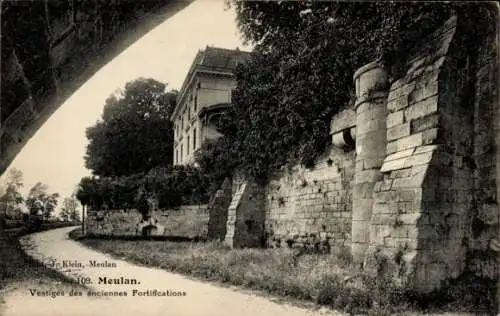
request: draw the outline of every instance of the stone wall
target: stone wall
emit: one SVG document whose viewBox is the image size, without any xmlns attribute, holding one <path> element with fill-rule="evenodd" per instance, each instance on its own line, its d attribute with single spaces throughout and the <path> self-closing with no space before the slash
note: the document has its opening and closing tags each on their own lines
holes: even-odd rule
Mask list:
<svg viewBox="0 0 500 316">
<path fill-rule="evenodd" d="M 389 79 L 387 68 L 373 62 L 359 69 L 354 76 L 356 91 L 355 111 L 347 109 L 332 119 L 332 145 L 312 170 L 296 166 L 273 176 L 265 187 L 248 189 L 246 182 L 234 189 L 228 216 L 226 239 L 231 245 L 250 246 L 248 232 L 241 223 L 253 213 L 260 219 L 263 207 L 265 216 L 265 238 L 269 247 L 296 246 L 316 247 L 351 244 L 352 259 L 365 270 L 372 271 L 423 292 L 428 292 L 440 287 L 445 280 L 454 279 L 471 271 L 478 276 L 493 279 L 498 278 L 498 246 L 499 212 L 497 190 L 498 147 L 500 132 L 496 126 L 498 109 L 498 64 L 497 29 L 473 35 L 455 15 L 425 38 L 406 56 L 403 65 L 389 65 L 393 71 Z M 248 196 L 259 197 L 263 188 L 263 202 L 248 201 Z M 260 229 L 253 238 L 260 237 Z M 235 242 L 237 235 L 244 236 Z"/>
<path fill-rule="evenodd" d="M 417 281 L 419 287 L 429 289 L 435 288 L 444 276 L 442 261 L 450 259 L 437 253 L 448 237 L 444 231 L 438 232 L 445 217 L 454 209 L 451 205 L 446 209 L 441 209 L 440 202 L 436 201 L 436 195 L 443 197 L 446 180 L 451 184 L 452 170 L 443 175 L 442 184 L 438 183 L 435 162 L 439 163 L 439 152 L 437 128 L 441 119 L 438 109 L 438 82 L 442 66 L 451 41 L 455 33 L 456 19 L 452 19 L 429 39 L 424 51 L 417 52 L 416 57 L 408 61 L 406 74 L 392 84 L 388 97 L 387 138 L 387 155 L 381 169 L 384 178 L 377 183 L 374 192 L 374 209 L 370 229 L 370 246 L 365 266 L 385 270 L 397 279 Z M 436 255 L 442 258 L 430 258 Z M 387 266 L 381 267 L 382 262 Z"/>
<path fill-rule="evenodd" d="M 225 240 L 224 241 L 226 245 L 237 248 L 252 247 L 259 247 L 264 246 L 265 230 L 264 191 L 263 187 L 254 182 L 246 180 L 237 176 L 233 181 L 232 198 L 228 210 Z"/>
<path fill-rule="evenodd" d="M 183 205 L 176 209 L 156 211 L 152 217 L 158 220 L 158 224 L 164 227 L 165 229 L 162 235 L 169 236 L 192 237 L 204 237 L 207 235 L 208 215 L 207 205 Z M 142 217 L 140 213 L 134 210 L 112 210 L 100 212 L 89 211 L 86 219 L 87 235 L 94 235 L 125 236 L 138 235 L 137 226 L 141 221 Z"/>
<path fill-rule="evenodd" d="M 289 170 L 283 170 L 281 174 L 275 175 L 265 188 L 266 230 L 267 242 L 270 247 L 284 247 L 288 246 L 297 247 L 316 247 L 321 246 L 342 248 L 350 245 L 351 236 L 352 204 L 352 181 L 354 173 L 354 151 L 336 148 L 332 146 L 317 162 L 313 169 L 307 169 L 301 166 L 296 166 Z"/>
<path fill-rule="evenodd" d="M 473 35 L 469 34 L 457 18 L 453 17 L 438 30 L 425 39 L 418 49 L 408 56 L 405 74 L 392 83 L 388 97 L 387 136 L 386 156 L 382 167 L 383 179 L 377 182 L 374 191 L 374 204 L 370 227 L 370 246 L 365 259 L 365 268 L 377 268 L 379 272 L 388 273 L 396 280 L 410 283 L 421 291 L 430 291 L 441 286 L 443 280 L 457 278 L 468 269 L 486 272 L 491 277 L 495 275 L 495 268 L 484 269 L 484 257 L 478 260 L 474 249 L 486 250 L 488 243 L 498 231 L 498 207 L 496 201 L 494 131 L 492 127 L 494 121 L 493 110 L 499 106 L 495 101 L 497 81 L 490 56 L 497 56 L 488 43 L 480 51 L 487 51 L 483 56 L 471 48 Z M 490 265 L 494 265 L 495 260 L 489 260 Z M 483 88 L 477 90 L 482 81 Z"/>
<path fill-rule="evenodd" d="M 213 240 L 224 240 L 226 233 L 226 225 L 228 217 L 228 213 L 227 211 L 232 199 L 232 185 L 230 180 L 226 178 L 223 183 L 222 186 L 211 199 L 208 205 L 209 218 L 208 227 L 207 238 Z"/>
<path fill-rule="evenodd" d="M 494 237 L 498 238 L 499 213 L 496 181 L 498 177 L 497 166 L 497 160 L 499 139 L 498 118 L 499 105 L 498 100 L 498 88 L 499 84 L 498 75 L 499 60 L 498 51 L 498 40 L 496 32 L 485 32 L 476 36 L 481 44 L 475 58 L 472 61 L 474 69 L 474 142 L 473 160 L 475 168 L 473 172 L 474 190 L 474 207 L 471 219 L 468 258 L 467 267 L 476 275 L 493 279 L 498 277 L 498 255 L 492 251 L 491 242 Z M 493 29 L 498 30 L 498 20 L 496 25 L 492 25 Z"/>
</svg>

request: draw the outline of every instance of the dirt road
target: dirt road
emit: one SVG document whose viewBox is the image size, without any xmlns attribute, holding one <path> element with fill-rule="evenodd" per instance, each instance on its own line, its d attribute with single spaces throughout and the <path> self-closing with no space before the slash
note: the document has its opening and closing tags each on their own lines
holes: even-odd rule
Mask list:
<svg viewBox="0 0 500 316">
<path fill-rule="evenodd" d="M 130 315 L 195 316 L 281 316 L 296 316 L 343 315 L 326 309 L 314 310 L 274 302 L 267 298 L 193 280 L 163 270 L 138 266 L 89 249 L 68 238 L 68 232 L 75 228 L 63 228 L 22 237 L 21 242 L 27 253 L 36 259 L 71 277 L 76 278 L 83 282 L 90 281 L 91 290 L 102 297 L 88 295 L 88 291 L 82 291 L 80 296 L 71 296 L 66 289 L 63 295 L 55 293 L 36 293 L 36 288 L 18 290 L 6 297 L 6 303 L 3 312 L 4 316 L 85 315 L 115 315 L 126 316 Z M 105 292 L 120 296 L 102 296 Z"/>
</svg>

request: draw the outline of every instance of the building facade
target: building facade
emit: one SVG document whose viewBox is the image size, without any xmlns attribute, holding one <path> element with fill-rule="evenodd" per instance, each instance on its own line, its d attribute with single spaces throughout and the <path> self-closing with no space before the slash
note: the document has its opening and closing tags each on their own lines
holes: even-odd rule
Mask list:
<svg viewBox="0 0 500 316">
<path fill-rule="evenodd" d="M 231 92 L 236 86 L 235 70 L 238 64 L 244 62 L 249 56 L 248 52 L 211 47 L 207 46 L 205 50 L 199 51 L 195 58 L 185 79 L 179 94 L 176 107 L 171 118 L 174 125 L 174 140 L 173 159 L 174 165 L 193 164 L 195 151 L 200 148 L 205 141 L 216 139 L 222 135 L 217 131 L 216 125 L 218 120 L 225 110 L 231 106 Z"/>
</svg>

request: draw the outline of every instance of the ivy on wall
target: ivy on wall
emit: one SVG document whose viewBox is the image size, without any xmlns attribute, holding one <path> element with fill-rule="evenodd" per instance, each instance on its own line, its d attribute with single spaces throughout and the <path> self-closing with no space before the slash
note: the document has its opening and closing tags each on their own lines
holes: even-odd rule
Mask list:
<svg viewBox="0 0 500 316">
<path fill-rule="evenodd" d="M 316 158 L 328 146 L 330 120 L 334 114 L 353 101 L 354 91 L 352 76 L 359 67 L 374 60 L 393 66 L 390 70 L 401 68 L 410 50 L 414 48 L 424 36 L 436 29 L 454 13 L 461 15 L 474 28 L 493 10 L 492 6 L 434 3 L 367 2 L 265 1 L 230 1 L 236 10 L 238 26 L 246 41 L 254 45 L 253 59 L 237 69 L 238 86 L 233 95 L 233 107 L 220 122 L 219 129 L 225 136 L 205 148 L 197 155 L 205 173 L 219 185 L 230 172 L 220 172 L 221 167 L 241 171 L 245 176 L 265 183 L 269 175 L 287 165 L 299 163 L 312 167 Z"/>
</svg>

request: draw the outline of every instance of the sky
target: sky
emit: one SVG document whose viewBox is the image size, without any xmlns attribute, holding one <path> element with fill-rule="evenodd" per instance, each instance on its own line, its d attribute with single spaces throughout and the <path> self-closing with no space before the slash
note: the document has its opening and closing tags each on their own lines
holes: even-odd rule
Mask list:
<svg viewBox="0 0 500 316">
<path fill-rule="evenodd" d="M 86 128 L 95 124 L 100 118 L 105 101 L 108 96 L 120 89 L 128 82 L 140 77 L 152 78 L 167 83 L 169 88 L 179 90 L 193 60 L 198 50 L 203 49 L 208 45 L 224 48 L 250 50 L 242 42 L 235 20 L 236 16 L 233 9 L 227 9 L 224 5 L 224 0 L 197 0 L 152 30 L 103 67 L 71 96 L 32 137 L 4 174 L 4 179 L 8 174 L 10 169 L 15 168 L 22 171 L 24 175 L 24 186 L 22 191 L 26 196 L 31 187 L 39 181 L 49 186 L 49 192 L 58 192 L 61 196 L 60 205 L 64 197 L 71 195 L 81 178 L 92 173 L 84 167 L 84 159 L 87 143 L 85 132 Z"/>
</svg>

